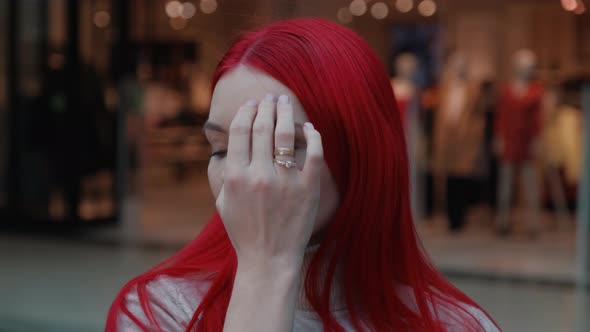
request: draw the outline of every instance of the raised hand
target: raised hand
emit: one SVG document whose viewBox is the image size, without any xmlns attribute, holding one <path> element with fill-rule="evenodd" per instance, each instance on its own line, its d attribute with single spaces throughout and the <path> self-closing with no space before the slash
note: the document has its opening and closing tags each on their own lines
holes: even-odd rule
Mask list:
<svg viewBox="0 0 590 332">
<path fill-rule="evenodd" d="M 250 101 L 241 107 L 231 123 L 223 186 L 216 205 L 237 254 L 239 268 L 256 269 L 298 265 L 311 235 L 316 216 L 320 192 L 320 170 L 323 160 L 321 137 L 311 124 L 307 123 L 303 126 L 307 147 L 304 165 L 296 165 L 293 152 L 294 148 L 295 127 L 293 119 L 293 109 L 287 95 L 281 95 L 277 102 L 273 95 L 268 95 L 257 105 L 256 101 Z"/>
</svg>

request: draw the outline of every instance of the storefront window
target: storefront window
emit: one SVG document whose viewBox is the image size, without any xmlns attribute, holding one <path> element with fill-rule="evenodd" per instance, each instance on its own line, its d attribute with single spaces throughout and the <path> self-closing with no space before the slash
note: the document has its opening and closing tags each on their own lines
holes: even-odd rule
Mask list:
<svg viewBox="0 0 590 332">
<path fill-rule="evenodd" d="M 8 148 L 9 141 L 8 126 L 7 96 L 8 92 L 7 81 L 7 65 L 6 52 L 0 51 L 0 210 L 6 206 L 7 194 L 7 170 Z M 7 50 L 8 23 L 7 20 L 7 1 L 0 1 L 0 50 Z"/>
<path fill-rule="evenodd" d="M 0 202 L 11 201 L 4 206 L 14 217 L 9 221 L 33 227 L 39 222 L 45 223 L 114 220 L 116 213 L 114 175 L 116 155 L 115 148 L 115 134 L 116 122 L 114 113 L 108 111 L 105 102 L 110 48 L 108 44 L 111 31 L 108 27 L 109 19 L 104 17 L 110 9 L 109 1 L 59 1 L 25 0 L 16 2 L 1 1 L 0 5 L 11 8 L 18 14 L 11 18 L 13 30 L 0 35 L 0 43 L 5 43 L 6 35 L 16 40 L 16 46 L 6 54 L 13 54 L 15 69 L 6 75 L 4 53 L 0 56 L 0 88 L 8 81 L 13 87 L 11 109 L 6 111 L 6 96 L 0 92 L 0 115 L 3 120 L 0 124 L 6 127 L 0 135 L 11 133 L 12 140 L 0 139 L 1 165 L 3 179 L 14 179 L 8 187 L 0 180 L 3 189 Z M 8 10 L 0 10 L 0 23 L 6 24 Z"/>
<path fill-rule="evenodd" d="M 393 90 L 401 125 L 389 126 L 405 136 L 414 226 L 433 265 L 485 308 L 505 330 L 570 331 L 577 316 L 581 332 L 590 330 L 587 289 L 574 301 L 575 286 L 590 282 L 589 240 L 590 236 L 590 113 L 590 11 L 565 11 L 560 0 L 516 1 L 370 0 L 128 0 L 0 0 L 0 226 L 10 221 L 37 229 L 67 228 L 100 224 L 114 227 L 87 227 L 88 239 L 109 240 L 182 247 L 192 240 L 217 211 L 207 176 L 211 148 L 201 130 L 209 115 L 212 76 L 220 60 L 238 35 L 274 21 L 313 16 L 334 21 L 358 33 L 375 52 L 390 75 L 380 82 Z M 383 154 L 392 154 L 391 142 L 379 142 Z M 7 210 L 13 218 L 1 218 Z M 588 4 L 589 0 L 568 1 Z M 304 50 L 294 49 L 294 57 Z"/>
</svg>

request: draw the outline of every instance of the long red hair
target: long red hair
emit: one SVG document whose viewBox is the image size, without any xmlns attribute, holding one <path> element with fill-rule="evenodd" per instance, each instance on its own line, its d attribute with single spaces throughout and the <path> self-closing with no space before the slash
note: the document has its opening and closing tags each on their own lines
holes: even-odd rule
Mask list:
<svg viewBox="0 0 590 332">
<path fill-rule="evenodd" d="M 349 313 L 351 322 L 356 330 L 391 331 L 446 331 L 438 313 L 442 309 L 452 312 L 458 324 L 470 331 L 482 330 L 478 321 L 466 307 L 480 308 L 474 302 L 443 278 L 430 263 L 421 246 L 414 228 L 410 206 L 407 153 L 402 126 L 385 68 L 368 44 L 354 32 L 339 25 L 322 19 L 294 19 L 274 23 L 241 36 L 226 53 L 217 68 L 213 80 L 213 88 L 224 74 L 239 65 L 247 65 L 268 74 L 285 85 L 297 96 L 310 120 L 322 135 L 326 162 L 341 194 L 340 206 L 324 233 L 321 244 L 311 263 L 304 281 L 306 295 L 312 307 L 319 314 L 325 331 L 344 331 L 329 310 L 330 288 L 339 287 Z M 215 215 L 195 239 L 175 255 L 125 285 L 115 300 L 109 313 L 106 331 L 116 331 L 117 315 L 125 314 L 146 330 L 158 329 L 147 298 L 146 285 L 159 275 L 180 276 L 202 272 L 209 276 L 211 285 L 195 312 L 188 330 L 215 332 L 222 331 L 236 268 L 236 256 L 219 215 Z M 125 295 L 135 286 L 143 308 L 152 325 L 147 327 L 125 307 Z M 412 308 L 408 307 L 407 294 L 400 293 L 400 284 L 412 290 Z"/>
</svg>

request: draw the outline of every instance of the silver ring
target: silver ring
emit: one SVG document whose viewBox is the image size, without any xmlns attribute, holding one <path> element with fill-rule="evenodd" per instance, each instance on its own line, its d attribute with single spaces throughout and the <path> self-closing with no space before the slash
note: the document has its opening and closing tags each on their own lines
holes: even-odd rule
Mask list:
<svg viewBox="0 0 590 332">
<path fill-rule="evenodd" d="M 290 169 L 296 167 L 297 165 L 295 161 L 287 160 L 281 160 L 275 159 L 275 162 L 279 165 L 283 166 Z"/>
</svg>

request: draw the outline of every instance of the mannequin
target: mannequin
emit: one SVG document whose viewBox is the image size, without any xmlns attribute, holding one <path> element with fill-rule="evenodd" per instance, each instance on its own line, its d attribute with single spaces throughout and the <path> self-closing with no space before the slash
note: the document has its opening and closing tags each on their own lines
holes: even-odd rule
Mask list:
<svg viewBox="0 0 590 332">
<path fill-rule="evenodd" d="M 448 214 L 449 228 L 452 232 L 460 231 L 464 225 L 466 209 L 476 189 L 477 172 L 482 169 L 478 163 L 480 153 L 482 149 L 485 120 L 483 112 L 477 112 L 476 104 L 478 89 L 469 76 L 469 69 L 467 61 L 462 54 L 457 53 L 451 57 L 447 65 L 447 70 L 443 78 L 440 107 L 436 115 L 435 126 L 433 167 L 435 178 L 435 183 L 439 204 L 446 200 L 446 210 Z"/>
<path fill-rule="evenodd" d="M 417 68 L 418 62 L 416 57 L 410 53 L 402 53 L 394 60 L 395 76 L 391 79 L 391 83 L 396 99 L 398 108 L 403 125 L 404 123 L 404 128 L 408 128 L 408 122 L 407 114 L 409 105 L 415 98 L 417 91 L 414 80 L 414 78 Z"/>
<path fill-rule="evenodd" d="M 498 197 L 498 211 L 496 225 L 500 235 L 506 235 L 511 231 L 509 222 L 514 178 L 515 173 L 520 173 L 524 182 L 523 187 L 526 192 L 530 213 L 527 217 L 529 235 L 533 238 L 537 236 L 540 230 L 540 226 L 537 213 L 539 209 L 539 194 L 535 164 L 538 150 L 541 121 L 542 87 L 535 79 L 536 56 L 531 50 L 523 49 L 515 53 L 513 60 L 514 77 L 502 90 L 498 104 L 495 129 L 496 139 L 496 148 L 500 162 L 500 169 Z"/>
<path fill-rule="evenodd" d="M 548 187 L 549 193 L 556 211 L 556 220 L 561 220 L 564 225 L 567 224 L 568 212 L 565 190 L 560 174 L 560 169 L 564 167 L 565 161 L 564 155 L 566 150 L 562 135 L 564 119 L 563 115 L 569 113 L 560 106 L 561 91 L 557 85 L 552 86 L 546 87 L 542 102 L 542 108 L 544 123 L 542 138 L 543 150 L 542 158 L 544 168 L 543 175 Z M 569 132 L 574 131 L 575 125 L 565 129 Z M 552 226 L 557 227 L 557 221 Z"/>
<path fill-rule="evenodd" d="M 410 181 L 412 208 L 416 216 L 422 216 L 423 209 L 422 204 L 422 186 L 418 169 L 420 169 L 423 162 L 419 148 L 420 144 L 420 127 L 418 115 L 418 98 L 419 92 L 415 82 L 415 75 L 418 68 L 418 59 L 414 54 L 408 53 L 402 53 L 396 57 L 394 64 L 395 72 L 395 76 L 391 80 L 391 85 L 395 96 L 402 125 L 405 132 L 408 145 L 409 159 L 411 167 Z"/>
</svg>

